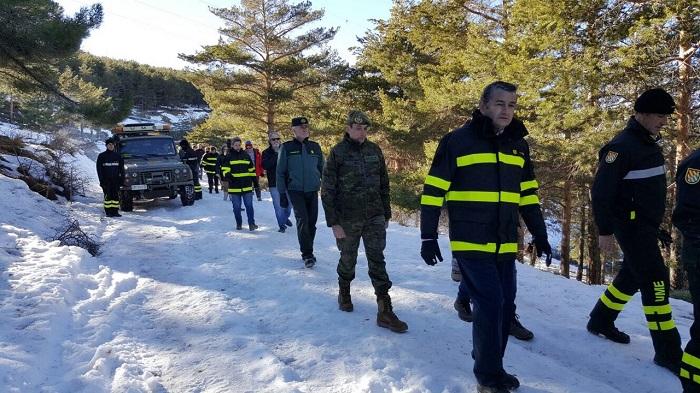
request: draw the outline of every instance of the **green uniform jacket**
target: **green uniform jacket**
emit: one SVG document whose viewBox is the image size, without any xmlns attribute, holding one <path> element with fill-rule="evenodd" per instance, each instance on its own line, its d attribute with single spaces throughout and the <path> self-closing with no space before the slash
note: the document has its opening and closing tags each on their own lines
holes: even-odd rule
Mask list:
<svg viewBox="0 0 700 393">
<path fill-rule="evenodd" d="M 320 146 L 315 142 L 311 141 L 307 138 L 302 143 L 295 139 L 286 142 L 281 145 L 278 157 L 276 179 L 276 184 L 277 188 L 281 194 L 287 191 L 291 191 L 314 192 L 320 190 L 320 181 L 324 163 L 324 159 Z"/>
<path fill-rule="evenodd" d="M 357 221 L 364 221 L 373 217 L 382 216 L 388 221 L 391 217 L 390 196 L 390 186 L 385 161 L 380 147 L 374 143 L 366 141 L 361 144 L 352 140 L 346 134 L 343 140 L 331 149 L 323 174 L 322 190 L 321 195 L 328 227 L 344 222 Z"/>
</svg>

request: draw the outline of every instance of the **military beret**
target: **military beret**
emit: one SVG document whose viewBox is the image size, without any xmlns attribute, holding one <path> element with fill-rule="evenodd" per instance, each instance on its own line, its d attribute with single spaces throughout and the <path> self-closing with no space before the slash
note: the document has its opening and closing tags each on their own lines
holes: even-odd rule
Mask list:
<svg viewBox="0 0 700 393">
<path fill-rule="evenodd" d="M 354 110 L 349 112 L 346 124 L 351 127 L 353 124 L 357 124 L 369 126 L 371 125 L 371 123 L 368 116 L 362 112 L 360 111 Z"/>
<path fill-rule="evenodd" d="M 641 113 L 672 114 L 675 110 L 675 103 L 671 95 L 661 88 L 648 89 L 640 95 L 635 102 L 634 107 L 634 111 Z"/>
<path fill-rule="evenodd" d="M 291 120 L 291 126 L 299 126 L 308 124 L 308 120 L 307 118 L 302 116 L 303 117 L 296 117 Z"/>
</svg>

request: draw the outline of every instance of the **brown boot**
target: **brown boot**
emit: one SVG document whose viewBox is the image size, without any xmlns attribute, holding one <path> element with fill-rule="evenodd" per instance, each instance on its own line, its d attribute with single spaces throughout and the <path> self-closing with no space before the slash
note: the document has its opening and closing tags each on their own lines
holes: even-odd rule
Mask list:
<svg viewBox="0 0 700 393">
<path fill-rule="evenodd" d="M 408 328 L 407 324 L 399 319 L 398 318 L 393 311 L 390 295 L 386 294 L 377 295 L 378 310 L 377 317 L 377 325 L 381 327 L 389 329 L 394 332 L 401 333 L 405 332 Z"/>
<path fill-rule="evenodd" d="M 338 303 L 340 311 L 352 312 L 354 308 L 351 300 L 350 289 L 350 285 L 346 285 L 340 284 L 339 287 Z"/>
</svg>

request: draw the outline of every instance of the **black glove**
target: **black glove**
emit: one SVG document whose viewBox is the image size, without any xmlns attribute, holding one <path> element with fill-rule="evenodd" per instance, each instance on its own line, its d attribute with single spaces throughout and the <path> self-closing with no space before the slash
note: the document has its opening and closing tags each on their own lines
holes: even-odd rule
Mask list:
<svg viewBox="0 0 700 393">
<path fill-rule="evenodd" d="M 444 261 L 440 251 L 438 244 L 437 239 L 430 239 L 428 240 L 423 240 L 422 242 L 420 254 L 426 264 L 433 266 L 439 261 Z"/>
<path fill-rule="evenodd" d="M 281 193 L 280 196 L 280 206 L 285 209 L 289 207 L 289 201 L 286 193 Z"/>
<path fill-rule="evenodd" d="M 546 256 L 545 262 L 547 267 L 551 266 L 552 256 L 552 251 L 551 247 L 546 238 L 534 238 L 534 242 L 537 253 L 538 258 L 545 254 Z"/>
<path fill-rule="evenodd" d="M 669 232 L 663 229 L 659 229 L 657 235 L 659 241 L 664 249 L 669 250 L 671 245 L 673 242 L 671 235 Z"/>
</svg>

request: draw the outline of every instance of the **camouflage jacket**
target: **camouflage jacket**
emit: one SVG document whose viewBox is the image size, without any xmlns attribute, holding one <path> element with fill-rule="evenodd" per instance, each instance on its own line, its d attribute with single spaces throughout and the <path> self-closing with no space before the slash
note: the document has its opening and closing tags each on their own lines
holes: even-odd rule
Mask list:
<svg viewBox="0 0 700 393">
<path fill-rule="evenodd" d="M 389 220 L 391 216 L 389 179 L 385 162 L 380 146 L 367 140 L 361 144 L 354 141 L 346 134 L 342 141 L 332 148 L 323 171 L 321 197 L 328 227 L 344 222 L 353 221 L 362 221 L 380 215 Z"/>
</svg>

